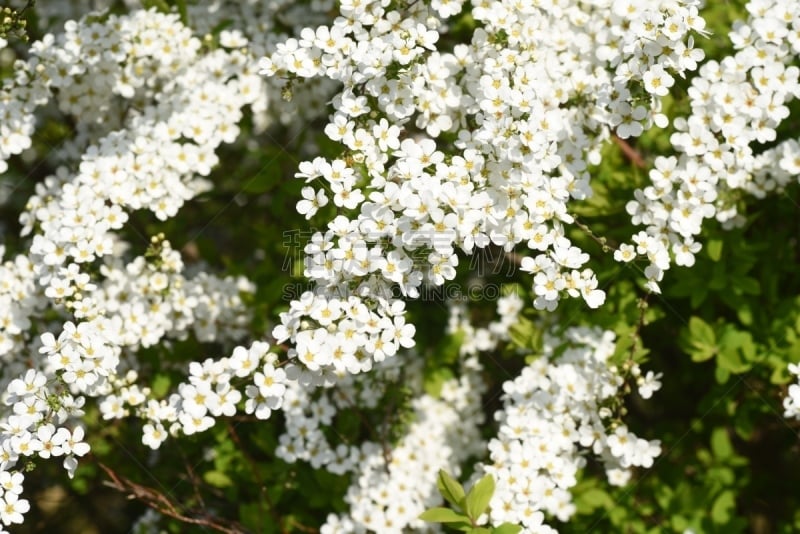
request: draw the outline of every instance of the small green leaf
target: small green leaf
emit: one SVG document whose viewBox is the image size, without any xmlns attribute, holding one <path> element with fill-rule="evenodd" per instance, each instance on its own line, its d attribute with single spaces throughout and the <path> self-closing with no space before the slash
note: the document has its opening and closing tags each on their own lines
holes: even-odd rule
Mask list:
<svg viewBox="0 0 800 534">
<path fill-rule="evenodd" d="M 607 492 L 599 488 L 591 488 L 581 493 L 576 495 L 575 502 L 580 513 L 592 513 L 599 508 L 604 508 L 608 509 L 613 507 L 614 502 L 610 497 Z"/>
<path fill-rule="evenodd" d="M 712 506 L 710 515 L 713 522 L 718 525 L 722 525 L 728 523 L 731 519 L 731 514 L 735 506 L 735 497 L 733 491 L 728 490 L 721 493 L 715 500 Z"/>
<path fill-rule="evenodd" d="M 525 349 L 536 350 L 540 344 L 541 332 L 534 322 L 524 317 L 520 317 L 509 329 L 509 334 L 512 344 L 516 347 Z"/>
<path fill-rule="evenodd" d="M 719 427 L 712 430 L 711 441 L 711 448 L 716 458 L 723 460 L 729 458 L 733 453 L 733 448 L 726 428 Z"/>
<path fill-rule="evenodd" d="M 711 345 L 715 344 L 716 338 L 712 327 L 700 318 L 695 316 L 692 316 L 689 321 L 689 331 L 693 341 L 706 345 Z"/>
<path fill-rule="evenodd" d="M 169 13 L 170 9 L 169 5 L 163 0 L 142 0 L 142 6 L 146 9 L 150 9 L 155 8 L 158 12 L 165 13 Z"/>
<path fill-rule="evenodd" d="M 792 376 L 788 371 L 788 367 L 786 361 L 777 355 L 773 355 L 768 358 L 768 363 L 772 368 L 772 372 L 770 378 L 770 383 L 778 385 L 783 385 L 788 383 L 792 380 Z M 800 348 L 800 343 L 796 343 L 793 347 Z"/>
<path fill-rule="evenodd" d="M 176 0 L 175 3 L 179 13 L 181 22 L 185 25 L 188 25 L 188 15 L 186 3 L 186 0 Z"/>
<path fill-rule="evenodd" d="M 152 393 L 155 398 L 161 398 L 165 396 L 169 389 L 171 384 L 171 381 L 168 375 L 162 374 L 157 374 L 154 378 L 152 383 L 151 390 Z"/>
<path fill-rule="evenodd" d="M 690 303 L 692 308 L 696 309 L 705 301 L 708 296 L 708 287 L 701 287 L 696 289 L 697 290 L 690 294 Z"/>
<path fill-rule="evenodd" d="M 424 388 L 426 393 L 432 397 L 439 399 L 444 383 L 455 377 L 453 373 L 448 367 L 441 367 L 427 373 L 424 379 Z"/>
<path fill-rule="evenodd" d="M 500 525 L 493 528 L 492 531 L 493 534 L 518 534 L 522 530 L 522 526 L 506 522 Z"/>
<path fill-rule="evenodd" d="M 233 483 L 231 479 L 224 473 L 219 471 L 208 471 L 204 473 L 203 478 L 206 482 L 212 486 L 219 488 L 223 488 L 231 486 Z"/>
<path fill-rule="evenodd" d="M 710 239 L 706 244 L 706 250 L 709 257 L 712 261 L 716 262 L 720 260 L 722 255 L 723 243 L 722 239 Z"/>
<path fill-rule="evenodd" d="M 495 482 L 490 474 L 485 476 L 474 485 L 465 499 L 465 511 L 468 517 L 475 520 L 486 511 L 492 496 L 495 490 Z"/>
<path fill-rule="evenodd" d="M 449 508 L 439 507 L 434 507 L 420 514 L 419 519 L 430 522 L 437 523 L 446 523 L 469 522 L 468 518 L 462 514 L 460 514 Z"/>
<path fill-rule="evenodd" d="M 754 316 L 752 310 L 748 302 L 744 302 L 735 309 L 737 317 L 743 325 L 747 326 L 751 326 L 753 324 Z"/>
<path fill-rule="evenodd" d="M 721 366 L 717 366 L 715 370 L 715 379 L 718 384 L 725 384 L 729 380 L 730 376 L 730 371 Z"/>
<path fill-rule="evenodd" d="M 683 330 L 680 341 L 682 348 L 691 356 L 692 361 L 699 362 L 707 360 L 711 358 L 717 353 L 716 338 L 713 328 L 699 317 L 691 317 L 689 321 L 688 330 Z"/>
<path fill-rule="evenodd" d="M 437 481 L 437 485 L 442 496 L 452 505 L 463 509 L 465 494 L 463 487 L 444 470 L 439 470 Z"/>
<path fill-rule="evenodd" d="M 466 334 L 463 330 L 458 330 L 452 334 L 445 336 L 436 348 L 437 356 L 441 361 L 448 364 L 456 362 L 459 357 L 461 348 Z"/>
<path fill-rule="evenodd" d="M 755 359 L 757 355 L 757 350 L 750 333 L 743 331 L 739 331 L 731 327 L 727 327 L 721 336 L 719 342 L 719 349 L 717 363 L 724 368 L 734 374 L 742 373 L 747 371 L 752 367 L 752 363 Z"/>
<path fill-rule="evenodd" d="M 752 277 L 746 276 L 737 277 L 737 278 L 731 282 L 744 293 L 750 295 L 761 295 L 761 287 L 760 282 L 756 279 Z"/>
</svg>

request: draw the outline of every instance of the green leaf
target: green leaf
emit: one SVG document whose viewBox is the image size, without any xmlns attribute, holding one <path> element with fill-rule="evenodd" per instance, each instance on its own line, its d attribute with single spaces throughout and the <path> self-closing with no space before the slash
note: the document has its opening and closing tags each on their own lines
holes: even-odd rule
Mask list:
<svg viewBox="0 0 800 534">
<path fill-rule="evenodd" d="M 219 488 L 223 488 L 231 486 L 233 482 L 225 473 L 218 471 L 208 471 L 204 473 L 203 478 L 206 482 L 212 486 Z"/>
<path fill-rule="evenodd" d="M 698 362 L 704 361 L 713 357 L 717 353 L 716 338 L 713 328 L 699 317 L 694 316 L 689 319 L 688 329 L 683 330 L 681 336 L 680 343 L 684 351 L 690 355 L 693 361 Z"/>
<path fill-rule="evenodd" d="M 581 513 L 592 513 L 599 508 L 605 508 L 607 509 L 613 507 L 613 501 L 606 491 L 599 488 L 591 488 L 581 493 L 576 495 L 575 501 L 576 505 Z"/>
<path fill-rule="evenodd" d="M 730 490 L 725 490 L 715 500 L 712 506 L 710 515 L 713 523 L 720 525 L 728 523 L 731 519 L 731 515 L 735 507 L 735 497 L 734 492 Z"/>
<path fill-rule="evenodd" d="M 166 1 L 162 0 L 143 0 L 142 5 L 145 9 L 149 9 L 154 8 L 158 11 L 162 13 L 170 13 L 170 8 Z"/>
<path fill-rule="evenodd" d="M 757 279 L 747 276 L 742 276 L 734 279 L 732 283 L 735 287 L 739 289 L 744 293 L 750 295 L 761 295 L 761 287 L 760 283 Z"/>
<path fill-rule="evenodd" d="M 729 379 L 731 374 L 729 370 L 721 366 L 717 366 L 715 370 L 715 379 L 718 384 L 725 384 Z"/>
<path fill-rule="evenodd" d="M 787 363 L 778 355 L 771 355 L 768 359 L 768 363 L 772 369 L 772 372 L 770 376 L 770 383 L 777 385 L 783 385 L 788 383 L 792 380 L 792 376 L 788 371 Z M 793 347 L 800 348 L 800 343 L 796 343 Z"/>
<path fill-rule="evenodd" d="M 710 259 L 715 262 L 719 261 L 721 259 L 723 247 L 723 241 L 720 239 L 710 239 L 706 244 L 706 251 Z"/>
<path fill-rule="evenodd" d="M 449 508 L 439 507 L 434 507 L 420 514 L 419 519 L 430 522 L 437 523 L 445 523 L 468 522 L 469 520 L 467 517 Z"/>
<path fill-rule="evenodd" d="M 461 484 L 451 477 L 448 473 L 443 470 L 439 470 L 437 481 L 437 485 L 440 492 L 447 502 L 456 507 L 463 508 L 464 504 L 465 494 L 464 490 Z"/>
<path fill-rule="evenodd" d="M 446 336 L 436 349 L 437 355 L 440 360 L 438 360 L 449 364 L 456 362 L 460 354 L 460 350 L 465 337 L 465 332 L 459 329 L 459 330 L 450 335 Z"/>
<path fill-rule="evenodd" d="M 749 332 L 739 331 L 732 327 L 727 327 L 719 339 L 719 349 L 717 361 L 718 365 L 724 368 L 734 374 L 739 374 L 748 371 L 752 366 L 752 362 L 756 359 L 757 353 L 756 347 L 753 341 L 752 336 Z"/>
<path fill-rule="evenodd" d="M 733 448 L 726 428 L 722 427 L 718 427 L 712 431 L 711 440 L 711 448 L 716 458 L 722 460 L 730 458 L 733 454 Z"/>
<path fill-rule="evenodd" d="M 693 340 L 704 345 L 714 345 L 716 341 L 716 337 L 712 327 L 700 318 L 695 316 L 692 316 L 689 321 L 689 330 Z"/>
<path fill-rule="evenodd" d="M 701 287 L 691 294 L 690 299 L 690 303 L 693 309 L 697 309 L 708 297 L 708 287 Z"/>
<path fill-rule="evenodd" d="M 528 349 L 533 349 L 536 336 L 535 332 L 536 328 L 534 323 L 525 317 L 521 317 L 509 328 L 509 333 L 511 341 L 516 347 Z"/>
<path fill-rule="evenodd" d="M 188 25 L 188 15 L 186 3 L 186 0 L 175 0 L 175 4 L 179 13 L 181 22 L 185 25 Z"/>
<path fill-rule="evenodd" d="M 157 398 L 161 398 L 165 396 L 169 390 L 171 384 L 171 380 L 169 376 L 165 374 L 157 374 L 154 378 L 152 383 L 151 390 L 153 396 Z"/>
<path fill-rule="evenodd" d="M 475 520 L 486 511 L 495 489 L 495 483 L 492 476 L 489 474 L 485 476 L 474 485 L 465 499 L 465 511 L 468 517 Z"/>
<path fill-rule="evenodd" d="M 493 528 L 491 532 L 494 534 L 518 534 L 522 530 L 522 526 L 506 522 L 500 525 Z"/>
<path fill-rule="evenodd" d="M 749 303 L 745 301 L 740 304 L 736 309 L 737 317 L 742 324 L 746 326 L 752 326 L 754 318 L 753 312 Z"/>
<path fill-rule="evenodd" d="M 707 281 L 708 288 L 715 291 L 725 290 L 729 289 L 729 274 L 727 267 L 724 263 L 715 263 L 712 268 L 710 277 Z"/>
</svg>

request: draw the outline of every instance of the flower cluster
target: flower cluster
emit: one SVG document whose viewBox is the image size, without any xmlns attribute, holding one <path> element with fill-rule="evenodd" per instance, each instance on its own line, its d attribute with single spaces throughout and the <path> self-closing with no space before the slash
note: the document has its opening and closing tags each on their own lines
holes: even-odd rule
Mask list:
<svg viewBox="0 0 800 534">
<path fill-rule="evenodd" d="M 84 442 L 84 428 L 80 426 L 68 427 L 64 425 L 70 417 L 82 415 L 82 399 L 75 399 L 64 392 L 63 387 L 51 380 L 43 373 L 30 368 L 22 377 L 11 381 L 3 396 L 3 403 L 10 413 L 0 424 L 0 498 L 0 520 L 5 526 L 23 522 L 23 516 L 30 508 L 27 500 L 22 498 L 24 475 L 13 468 L 20 463 L 24 465 L 30 463 L 35 459 L 63 458 L 63 465 L 71 478 L 78 464 L 77 458 L 89 453 L 89 445 Z"/>
<path fill-rule="evenodd" d="M 241 336 L 247 320 L 241 295 L 253 289 L 244 279 L 218 278 L 202 271 L 188 276 L 180 254 L 158 235 L 148 244 L 148 252 L 127 262 L 123 258 L 130 245 L 117 237 L 131 210 L 148 209 L 160 220 L 174 215 L 183 203 L 210 186 L 204 178 L 216 163 L 218 146 L 235 141 L 244 107 L 265 100 L 263 79 L 253 73 L 254 59 L 239 49 L 206 49 L 177 16 L 150 10 L 120 16 L 96 14 L 66 23 L 63 34 L 49 34 L 31 46 L 29 59 L 14 62 L 14 75 L 3 80 L 0 96 L 0 162 L 30 147 L 36 109 L 53 100 L 58 111 L 72 120 L 77 135 L 54 153 L 59 165 L 57 172 L 38 184 L 20 219 L 24 235 L 32 236 L 29 255 L 3 262 L 0 295 L 0 355 L 5 360 L 2 382 L 10 388 L 22 380 L 28 390 L 4 397 L 2 444 L 5 456 L 0 474 L 10 473 L 20 457 L 66 456 L 65 467 L 72 473 L 77 457 L 89 450 L 79 444 L 83 430 L 68 421 L 80 415 L 85 395 L 101 397 L 105 417 L 123 417 L 129 406 L 139 406 L 148 392 L 132 383 L 137 377 L 136 349 L 156 344 L 165 338 L 182 339 L 191 331 L 199 341 L 230 340 Z M 45 316 L 60 322 L 32 329 L 33 320 Z M 28 356 L 37 351 L 45 356 L 40 360 Z M 227 404 L 221 403 L 220 411 L 228 412 Z"/>
<path fill-rule="evenodd" d="M 286 423 L 274 456 L 350 477 L 346 513 L 330 514 L 322 532 L 398 532 L 425 527 L 418 514 L 440 502 L 434 478 L 439 468 L 456 473 L 472 455 L 488 455 L 475 474 L 493 474 L 497 486 L 487 519 L 491 524 L 519 523 L 529 532 L 551 532 L 544 514 L 565 521 L 576 511 L 569 491 L 592 451 L 614 485 L 627 483 L 635 467 L 651 467 L 661 447 L 632 433 L 616 414 L 630 380 L 645 399 L 660 387 L 659 376 L 628 363 L 621 371 L 608 362 L 615 348 L 613 332 L 571 327 L 559 336 L 545 335 L 543 354 L 505 384 L 497 435 L 487 445 L 480 434 L 484 370 L 478 357 L 505 344 L 526 303 L 515 293 L 497 299 L 497 321 L 474 327 L 467 305 L 450 303 L 449 335 L 464 334 L 453 377 L 433 396 L 422 370 L 425 354 L 415 348 L 416 327 L 407 320 L 407 300 L 455 281 L 467 258 L 489 251 L 513 260 L 528 276 L 534 309 L 553 312 L 564 298 L 579 298 L 590 308 L 600 308 L 606 298 L 586 252 L 573 242 L 576 208 L 593 194 L 589 170 L 610 138 L 635 138 L 654 126 L 665 129 L 664 100 L 704 58 L 693 39 L 706 34 L 698 0 L 472 1 L 316 0 L 304 3 L 221 0 L 183 6 L 191 29 L 177 15 L 137 9 L 126 15 L 95 12 L 32 44 L 27 58 L 15 60 L 0 87 L 0 175 L 14 156 L 30 154 L 37 120 L 44 115 L 63 117 L 75 134 L 47 156 L 56 170 L 38 183 L 19 220 L 30 250 L 0 264 L 0 503 L 0 524 L 20 523 L 30 504 L 21 497 L 25 471 L 39 459 L 60 458 L 70 477 L 89 448 L 79 421 L 87 398 L 95 398 L 104 421 L 134 416 L 144 421 L 142 442 L 155 451 L 171 436 L 199 434 L 240 411 L 264 422 L 280 410 Z M 712 217 L 728 227 L 740 223 L 737 199 L 780 191 L 800 174 L 800 140 L 774 142 L 791 100 L 800 96 L 800 7 L 791 0 L 754 0 L 746 6 L 751 16 L 730 32 L 736 54 L 701 66 L 688 87 L 691 115 L 674 120 L 673 156 L 656 157 L 649 182 L 626 206 L 634 224 L 645 228 L 613 253 L 620 263 L 646 258 L 647 289 L 654 292 L 671 264 L 692 266 L 703 224 Z M 162 235 L 129 244 L 120 235 L 135 210 L 164 222 L 208 188 L 221 146 L 238 140 L 242 120 L 260 133 L 275 119 L 299 136 L 309 120 L 321 118 L 324 137 L 341 148 L 337 156 L 305 142 L 295 177 L 304 182 L 295 210 L 307 219 L 325 221 L 304 247 L 304 274 L 315 287 L 290 303 L 268 340 L 237 347 L 222 358 L 173 363 L 188 375 L 172 392 L 157 396 L 139 380 L 155 371 L 137 361 L 137 350 L 190 336 L 202 342 L 239 343 L 250 332 L 244 296 L 255 289 L 245 278 L 216 277 L 185 262 Z M 337 436 L 337 422 L 357 414 L 363 441 Z M 800 417 L 800 385 L 793 384 L 784 403 L 786 417 Z M 41 20 L 69 15 L 52 6 Z M 387 405 L 397 413 L 378 415 Z"/>
<path fill-rule="evenodd" d="M 27 348 L 25 342 L 26 336 L 32 325 L 31 318 L 47 305 L 47 301 L 36 286 L 33 273 L 33 265 L 27 256 L 19 255 L 12 260 L 5 260 L 0 266 L 0 358 L 3 362 L 2 383 L 7 384 L 9 380 L 5 377 L 18 375 L 24 368 L 18 364 Z M 4 259 L 5 248 L 0 244 L 0 260 Z"/>
<path fill-rule="evenodd" d="M 748 2 L 749 21 L 736 23 L 729 36 L 737 53 L 718 61 L 709 61 L 700 68 L 688 91 L 691 104 L 691 116 L 675 119 L 671 142 L 678 156 L 658 156 L 649 175 L 651 184 L 636 192 L 636 198 L 628 203 L 627 210 L 635 225 L 644 225 L 646 229 L 633 236 L 633 244 L 622 245 L 615 256 L 619 261 L 632 261 L 637 253 L 646 257 L 649 263 L 645 270 L 649 289 L 659 291 L 658 283 L 673 261 L 676 265 L 691 266 L 702 245 L 696 241 L 705 219 L 715 218 L 728 228 L 744 221 L 737 211 L 736 202 L 745 192 L 761 198 L 769 192 L 782 190 L 800 170 L 800 145 L 791 139 L 759 154 L 755 146 L 776 140 L 776 128 L 789 115 L 788 102 L 800 96 L 799 68 L 792 63 L 800 52 L 800 10 L 797 3 L 789 0 Z"/>
<path fill-rule="evenodd" d="M 574 222 L 568 204 L 591 196 L 587 164 L 598 161 L 600 145 L 615 131 L 621 136 L 638 135 L 655 123 L 664 125 L 659 102 L 674 82 L 673 76 L 694 69 L 702 53 L 692 48 L 691 31 L 704 31 L 695 3 L 672 1 L 657 2 L 646 9 L 625 1 L 538 6 L 499 1 L 478 3 L 470 14 L 482 25 L 474 30 L 470 44 L 456 44 L 451 52 L 437 49 L 447 35 L 446 19 L 461 12 L 461 2 L 417 3 L 388 8 L 378 1 L 343 3 L 333 25 L 302 29 L 298 38 L 289 38 L 261 62 L 261 73 L 297 81 L 317 77 L 340 81 L 344 88 L 332 101 L 334 111 L 325 130 L 326 137 L 343 145 L 343 154 L 337 159 L 318 158 L 301 163 L 296 176 L 307 183 L 296 209 L 309 219 L 332 203 L 339 214 L 308 243 L 305 274 L 321 288 L 292 303 L 274 337 L 293 343 L 301 360 L 308 346 L 340 346 L 339 338 L 355 339 L 349 352 L 367 351 L 378 361 L 390 353 L 375 348 L 373 339 L 393 339 L 401 300 L 373 298 L 399 288 L 403 295 L 415 298 L 423 285 L 441 286 L 455 277 L 460 256 L 491 246 L 510 251 L 524 244 L 529 255 L 521 267 L 532 274 L 536 308 L 554 310 L 562 296 L 583 298 L 590 307 L 600 307 L 605 297 L 592 270 L 584 267 L 590 258 L 566 237 L 566 226 Z M 342 299 L 336 296 L 348 295 L 348 307 L 366 305 L 381 317 L 375 331 L 361 337 L 347 334 L 354 328 L 351 314 L 341 312 Z M 313 371 L 342 367 L 326 356 L 320 361 L 305 361 Z M 592 38 L 603 44 L 597 51 Z"/>
<path fill-rule="evenodd" d="M 468 316 L 469 308 L 462 302 L 449 302 L 449 317 L 447 331 L 450 335 L 462 334 L 463 340 L 459 348 L 460 354 L 464 356 L 477 356 L 479 353 L 493 351 L 503 342 L 508 341 L 510 337 L 510 328 L 517 323 L 519 316 L 524 306 L 524 301 L 517 293 L 511 292 L 506 295 L 499 297 L 496 306 L 497 319 L 484 326 L 476 326 L 472 324 Z"/>
<path fill-rule="evenodd" d="M 484 445 L 478 430 L 483 419 L 481 397 L 485 388 L 480 377 L 481 366 L 475 358 L 463 360 L 461 376 L 443 383 L 439 398 L 424 394 L 412 400 L 411 422 L 398 443 L 392 447 L 388 454 L 378 444 L 367 442 L 362 446 L 359 461 L 353 468 L 353 482 L 344 498 L 350 509 L 347 515 L 331 515 L 320 530 L 326 534 L 367 531 L 398 533 L 421 529 L 425 524 L 417 518 L 425 509 L 440 504 L 441 499 L 436 486 L 436 477 L 439 470 L 458 473 L 461 463 L 471 456 L 480 453 Z"/>
<path fill-rule="evenodd" d="M 166 399 L 153 399 L 150 388 L 141 388 L 136 384 L 137 374 L 131 369 L 124 378 L 116 378 L 112 384 L 111 391 L 102 398 L 99 406 L 104 419 L 118 419 L 134 414 L 146 422 L 143 428 L 142 443 L 153 449 L 158 449 L 169 436 L 190 435 L 207 430 L 216 424 L 216 418 L 234 415 L 240 408 L 240 401 L 245 397 L 244 412 L 254 414 L 260 419 L 268 419 L 272 410 L 280 408 L 285 390 L 285 371 L 274 367 L 277 356 L 269 352 L 269 346 L 262 342 L 254 342 L 250 348 L 237 347 L 231 356 L 218 359 L 208 358 L 201 362 L 191 362 L 188 366 L 188 381 L 178 385 L 177 390 Z M 244 378 L 252 378 L 253 383 L 245 382 Z"/>
<path fill-rule="evenodd" d="M 544 523 L 544 511 L 564 522 L 576 511 L 569 489 L 576 484 L 578 471 L 587 463 L 583 449 L 588 449 L 603 463 L 610 483 L 621 486 L 630 479 L 632 466 L 650 467 L 661 449 L 658 441 L 649 441 L 638 437 L 617 419 L 611 407 L 624 381 L 620 371 L 607 361 L 615 349 L 613 332 L 572 326 L 560 337 L 546 336 L 542 355 L 522 370 L 518 377 L 503 384 L 504 408 L 495 415 L 500 424 L 497 438 L 491 440 L 488 447 L 492 464 L 483 464 L 483 471 L 493 475 L 497 488 L 490 504 L 490 522 L 497 525 L 507 522 L 524 525 L 526 532 L 555 532 Z M 659 385 L 654 375 L 638 381 L 643 396 L 649 396 Z M 634 366 L 634 375 L 639 376 L 638 366 Z"/>
</svg>

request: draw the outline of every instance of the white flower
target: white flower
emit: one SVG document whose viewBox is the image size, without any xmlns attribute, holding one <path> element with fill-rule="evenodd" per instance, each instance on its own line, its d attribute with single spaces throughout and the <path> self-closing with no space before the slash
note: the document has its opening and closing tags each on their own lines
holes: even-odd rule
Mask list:
<svg viewBox="0 0 800 534">
<path fill-rule="evenodd" d="M 662 373 L 655 374 L 653 371 L 648 371 L 644 377 L 637 381 L 638 391 L 641 397 L 645 399 L 651 398 L 654 392 L 659 390 L 662 385 L 660 381 Z"/>
<path fill-rule="evenodd" d="M 161 423 L 148 423 L 144 425 L 143 430 L 142 443 L 154 450 L 158 449 L 168 436 L 168 434 Z"/>
<path fill-rule="evenodd" d="M 659 96 L 666 96 L 669 92 L 669 88 L 675 85 L 675 79 L 667 73 L 661 65 L 656 64 L 649 68 L 642 77 L 642 81 L 644 82 L 644 87 L 647 92 Z"/>
<path fill-rule="evenodd" d="M 0 501 L 0 521 L 7 526 L 11 524 L 21 524 L 24 520 L 23 515 L 29 511 L 30 507 L 29 502 L 24 499 L 20 499 L 18 494 L 13 492 L 6 492 Z"/>
</svg>

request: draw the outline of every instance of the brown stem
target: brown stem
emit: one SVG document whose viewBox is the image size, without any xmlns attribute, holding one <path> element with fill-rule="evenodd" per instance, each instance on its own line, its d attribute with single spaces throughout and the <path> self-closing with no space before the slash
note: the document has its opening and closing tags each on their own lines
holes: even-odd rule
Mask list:
<svg viewBox="0 0 800 534">
<path fill-rule="evenodd" d="M 641 169 L 647 168 L 648 166 L 645 160 L 641 154 L 625 140 L 621 138 L 615 133 L 611 135 L 614 143 L 620 148 L 627 159 L 635 166 Z"/>
<path fill-rule="evenodd" d="M 247 532 L 243 526 L 234 521 L 199 515 L 195 516 L 186 515 L 175 502 L 161 492 L 153 488 L 136 483 L 120 475 L 98 460 L 99 467 L 111 478 L 105 484 L 127 495 L 131 498 L 135 498 L 162 514 L 186 523 L 202 526 L 227 534 L 243 534 Z"/>
</svg>

